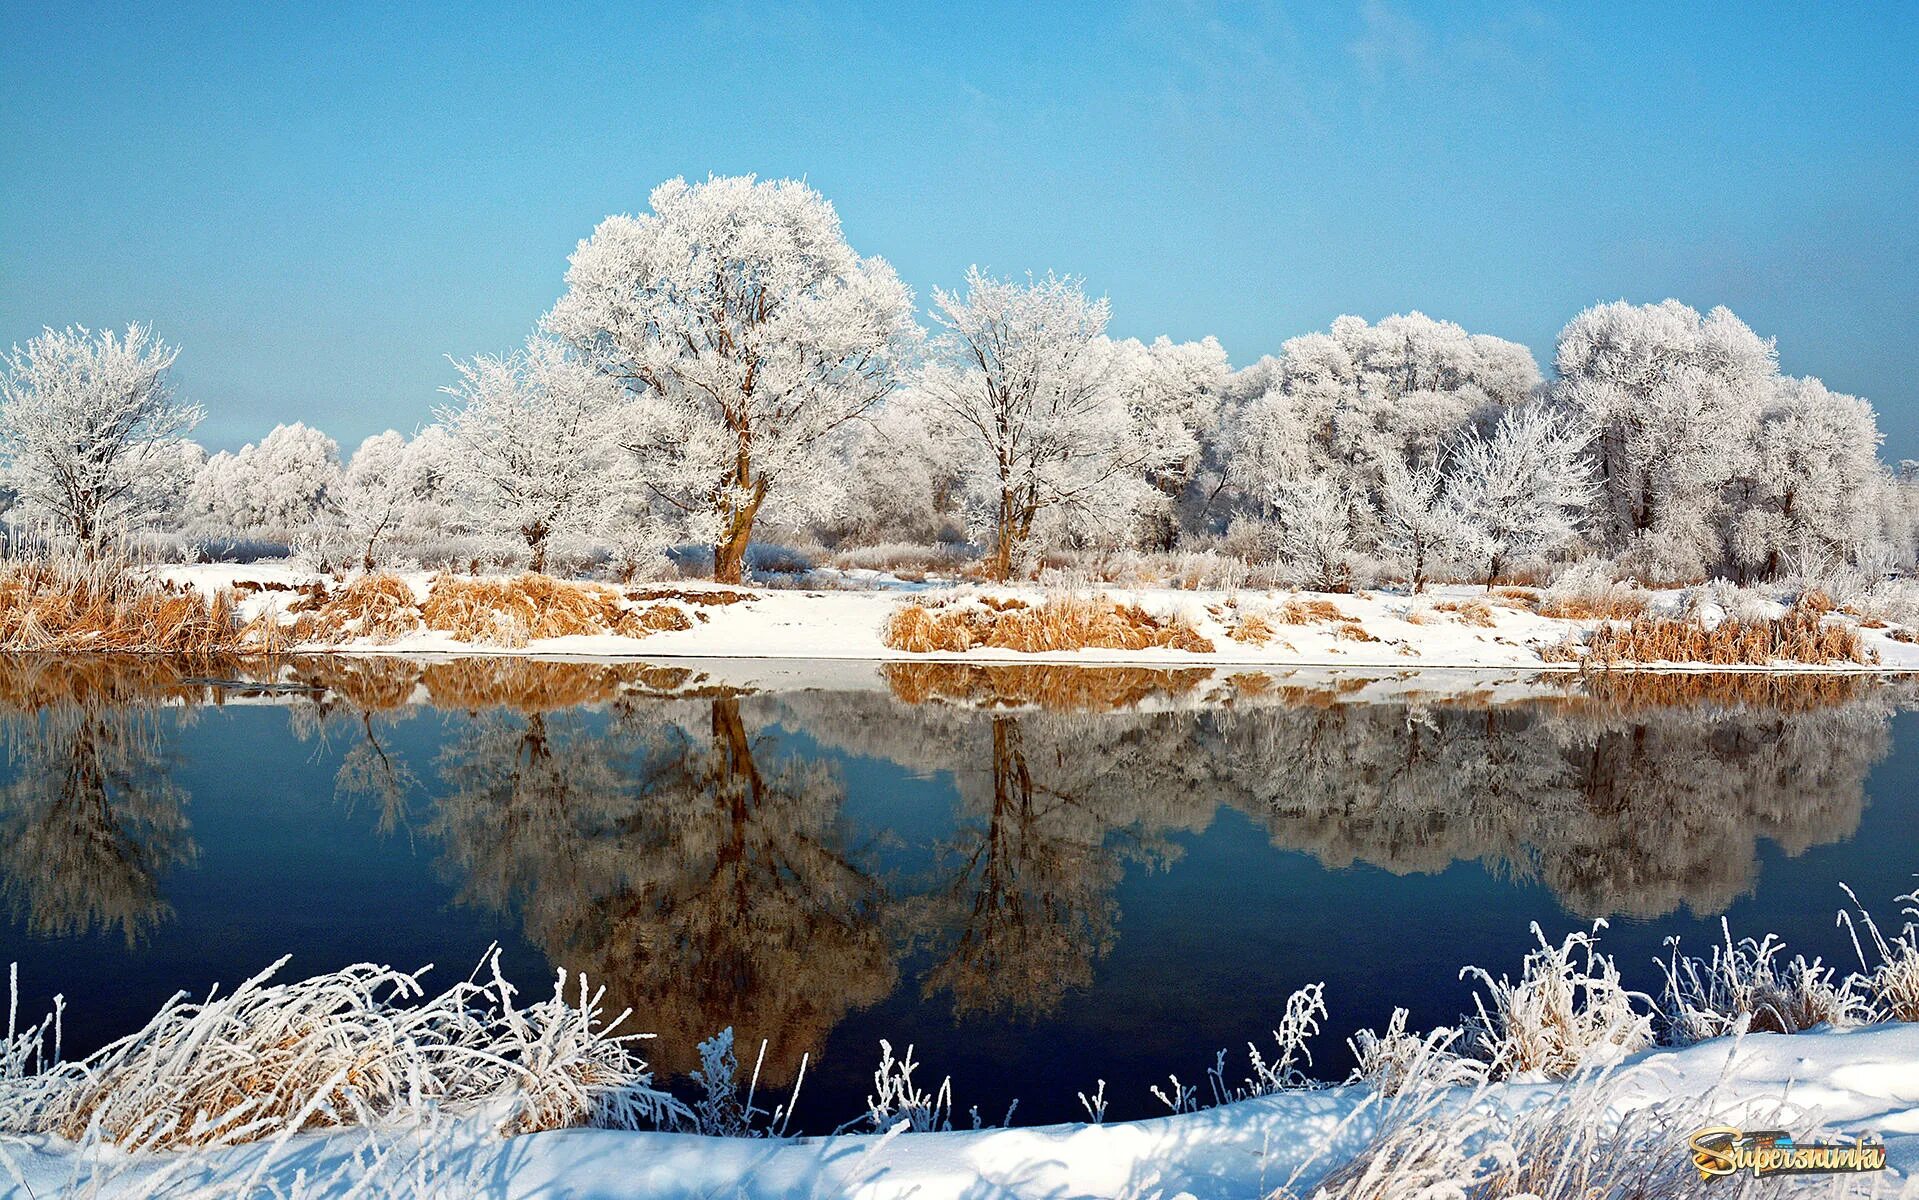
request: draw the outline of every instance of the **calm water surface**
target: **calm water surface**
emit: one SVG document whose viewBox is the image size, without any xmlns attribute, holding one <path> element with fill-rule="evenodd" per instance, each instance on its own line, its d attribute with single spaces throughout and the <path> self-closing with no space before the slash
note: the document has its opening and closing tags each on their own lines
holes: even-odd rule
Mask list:
<svg viewBox="0 0 1919 1200">
<path fill-rule="evenodd" d="M 763 1083 L 782 1090 L 811 1055 L 797 1125 L 821 1133 L 862 1110 L 881 1038 L 915 1045 L 926 1076 L 952 1075 L 957 1106 L 997 1119 L 1016 1096 L 1020 1124 L 1080 1116 L 1074 1093 L 1106 1078 L 1114 1117 L 1150 1114 L 1149 1082 L 1202 1079 L 1216 1049 L 1265 1040 L 1292 989 L 1324 980 L 1332 1016 L 1316 1071 L 1344 1074 L 1346 1034 L 1408 1006 L 1416 1026 L 1451 1020 L 1471 1003 L 1463 963 L 1515 971 L 1536 919 L 1551 938 L 1605 916 L 1604 941 L 1639 987 L 1654 988 L 1667 934 L 1705 951 L 1723 913 L 1738 934 L 1776 931 L 1795 949 L 1850 963 L 1850 945 L 1833 923 L 1844 880 L 1888 917 L 1919 866 L 1919 737 L 1902 688 L 1855 680 L 1648 677 L 1516 703 L 1479 694 L 1374 701 L 1382 685 L 1123 669 L 892 667 L 848 686 L 846 665 L 818 669 L 820 686 L 754 690 L 723 669 L 484 660 L 296 662 L 281 687 L 194 678 L 184 667 L 101 660 L 0 660 L 6 765 L 0 796 L 0 956 L 19 963 L 28 1012 L 65 993 L 69 1054 L 132 1031 L 173 992 L 234 983 L 290 952 L 295 976 L 371 959 L 462 978 L 496 941 L 516 983 L 540 992 L 558 967 L 584 971 L 658 1037 L 648 1057 L 674 1076 L 693 1066 L 697 1040 L 732 1024 L 746 1050 L 768 1041 Z"/>
</svg>

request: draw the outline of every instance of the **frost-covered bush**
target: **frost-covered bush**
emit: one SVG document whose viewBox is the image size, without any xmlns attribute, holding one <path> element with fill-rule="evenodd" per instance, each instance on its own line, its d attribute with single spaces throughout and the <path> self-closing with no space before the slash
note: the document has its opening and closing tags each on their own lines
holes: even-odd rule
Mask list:
<svg viewBox="0 0 1919 1200">
<path fill-rule="evenodd" d="M 1652 1044 L 1652 1019 L 1648 997 L 1624 988 L 1616 963 L 1597 949 L 1597 934 L 1606 925 L 1602 919 L 1589 932 L 1574 931 L 1556 946 L 1548 941 L 1536 923 L 1531 928 L 1540 946 L 1526 956 L 1517 982 L 1472 966 L 1462 971 L 1462 978 L 1478 978 L 1484 991 L 1474 995 L 1475 1012 L 1465 1019 L 1465 1045 L 1488 1064 L 1492 1078 L 1565 1077 L 1585 1067 L 1615 1062 Z"/>
<path fill-rule="evenodd" d="M 1713 948 L 1710 959 L 1681 958 L 1675 938 L 1670 960 L 1660 965 L 1667 979 L 1660 1012 L 1666 1041 L 1682 1045 L 1724 1035 L 1750 1031 L 1796 1033 L 1823 1024 L 1845 1027 L 1859 1022 L 1868 1014 L 1852 980 L 1839 978 L 1833 969 L 1799 955 L 1785 962 L 1783 944 L 1773 935 L 1733 942 L 1727 922 L 1722 918 L 1723 943 Z"/>
</svg>

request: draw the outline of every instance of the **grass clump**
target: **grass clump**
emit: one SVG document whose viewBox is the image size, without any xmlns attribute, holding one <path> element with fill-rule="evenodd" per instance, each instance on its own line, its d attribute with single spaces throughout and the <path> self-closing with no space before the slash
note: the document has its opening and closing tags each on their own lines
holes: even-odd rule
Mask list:
<svg viewBox="0 0 1919 1200">
<path fill-rule="evenodd" d="M 1873 1020 L 1919 1022 L 1919 890 L 1897 898 L 1908 921 L 1893 935 L 1887 937 L 1848 887 L 1847 894 L 1860 914 L 1856 923 L 1851 913 L 1842 911 L 1841 919 L 1851 932 L 1864 972 L 1860 980 Z M 1877 959 L 1869 958 L 1857 936 L 1862 925 Z"/>
<path fill-rule="evenodd" d="M 1671 960 L 1660 965 L 1667 981 L 1661 1010 L 1669 1041 L 1686 1044 L 1724 1035 L 1748 1032 L 1798 1033 L 1822 1024 L 1849 1026 L 1861 1022 L 1867 1014 L 1852 980 L 1840 979 L 1833 969 L 1799 955 L 1785 962 L 1783 944 L 1773 935 L 1733 942 L 1728 923 L 1722 918 L 1723 943 L 1713 949 L 1710 959 L 1680 958 L 1675 938 Z"/>
<path fill-rule="evenodd" d="M 1867 665 L 1878 662 L 1877 653 L 1864 644 L 1858 629 L 1841 621 L 1827 619 L 1826 610 L 1806 604 L 1804 597 L 1779 618 L 1724 619 L 1709 627 L 1695 620 L 1653 616 L 1600 624 L 1583 643 L 1572 641 L 1540 649 L 1545 661 L 1575 661 L 1601 668 L 1621 663 L 1669 662 L 1735 666 L 1763 666 L 1778 662 L 1821 664 L 1848 663 Z"/>
<path fill-rule="evenodd" d="M 302 642 L 356 639 L 385 642 L 423 627 L 421 608 L 408 582 L 389 572 L 373 572 L 357 577 L 338 590 L 330 592 L 320 583 L 303 592 L 289 611 L 295 614 L 294 637 Z"/>
<path fill-rule="evenodd" d="M 36 653 L 102 652 L 163 653 L 199 660 L 277 652 L 282 644 L 274 619 L 243 620 L 231 591 L 223 589 L 210 595 L 146 578 L 119 561 L 12 560 L 0 567 L 0 650 Z"/>
<path fill-rule="evenodd" d="M 1474 996 L 1475 1012 L 1465 1020 L 1465 1041 L 1496 1078 L 1527 1077 L 1564 1078 L 1583 1067 L 1617 1061 L 1653 1044 L 1649 998 L 1624 988 L 1616 963 L 1597 949 L 1597 932 L 1606 925 L 1601 920 L 1588 932 L 1574 932 L 1554 946 L 1535 923 L 1531 929 L 1540 946 L 1526 956 L 1517 983 L 1473 966 L 1462 971 L 1462 978 L 1477 977 L 1485 991 Z"/>
<path fill-rule="evenodd" d="M 506 1134 L 594 1123 L 626 1127 L 676 1122 L 685 1110 L 653 1086 L 647 1066 L 633 1052 L 634 1037 L 612 1033 L 626 1013 L 608 1022 L 582 979 L 572 999 L 562 971 L 552 999 L 521 1009 L 499 971 L 497 950 L 488 956 L 489 978 L 473 977 L 429 998 L 417 973 L 364 964 L 305 980 L 274 983 L 284 958 L 226 995 L 195 1003 L 177 995 L 142 1029 L 83 1060 L 14 1071 L 0 1079 L 0 1133 L 43 1134 L 143 1151 L 234 1145 L 307 1130 L 371 1123 L 399 1116 L 425 1119 L 438 1104 L 510 1101 Z"/>
<path fill-rule="evenodd" d="M 1131 650 L 1165 648 L 1212 654 L 1216 647 L 1181 616 L 1158 617 L 1135 604 L 1122 604 L 1100 597 L 1052 596 L 1034 606 L 1017 599 L 986 596 L 974 603 L 907 604 L 890 615 L 882 637 L 888 647 L 913 653 L 962 652 L 980 647 L 1031 653 L 1097 649 Z"/>
</svg>

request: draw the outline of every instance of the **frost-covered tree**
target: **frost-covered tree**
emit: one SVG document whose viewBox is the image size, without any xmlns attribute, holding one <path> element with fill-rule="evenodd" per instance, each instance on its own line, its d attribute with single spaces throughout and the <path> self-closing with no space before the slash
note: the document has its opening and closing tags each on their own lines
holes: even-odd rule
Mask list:
<svg viewBox="0 0 1919 1200">
<path fill-rule="evenodd" d="M 1559 395 L 1594 431 L 1593 453 L 1603 493 L 1589 531 L 1605 549 L 1654 579 L 1695 578 L 1722 560 L 1723 503 L 1728 485 L 1750 471 L 1760 417 L 1777 393 L 1778 373 L 1774 344 L 1756 334 L 1728 310 L 1719 307 L 1704 316 L 1673 299 L 1658 304 L 1639 306 L 1618 302 L 1597 305 L 1578 314 L 1560 333 L 1555 354 Z"/>
<path fill-rule="evenodd" d="M 279 425 L 257 444 L 248 444 L 236 453 L 220 452 L 206 460 L 187 493 L 190 517 L 216 534 L 259 533 L 288 540 L 304 533 L 336 505 L 341 476 L 337 443 L 320 431 L 297 422 Z"/>
<path fill-rule="evenodd" d="M 466 520 L 483 534 L 517 536 L 525 542 L 534 571 L 545 571 L 550 539 L 558 534 L 586 531 L 605 512 L 608 501 L 620 486 L 616 423 L 624 392 L 612 379 L 569 355 L 561 342 L 536 336 L 522 350 L 506 357 L 482 356 L 456 365 L 462 380 L 445 390 L 457 402 L 437 413 L 449 436 L 451 478 L 467 506 Z"/>
<path fill-rule="evenodd" d="M 713 545 L 715 578 L 737 583 L 756 519 L 771 494 L 794 520 L 831 511 L 833 474 L 824 468 L 827 436 L 886 396 L 919 338 L 911 292 L 883 259 L 858 256 L 846 242 L 833 206 L 807 185 L 793 180 L 761 181 L 748 177 L 715 177 L 694 186 L 676 178 L 653 190 L 650 214 L 608 217 L 571 257 L 566 292 L 544 322 L 594 366 L 624 384 L 638 400 L 625 441 L 642 481 L 691 536 Z"/>
<path fill-rule="evenodd" d="M 438 425 L 428 427 L 411 440 L 392 429 L 364 440 L 350 459 L 341 481 L 335 528 L 328 532 L 348 556 L 356 557 L 364 569 L 372 571 L 392 544 L 439 528 L 444 522 L 451 454 L 447 432 Z"/>
<path fill-rule="evenodd" d="M 1379 549 L 1383 557 L 1401 573 L 1412 593 L 1419 594 L 1465 545 L 1467 525 L 1445 490 L 1445 477 L 1437 463 L 1411 467 L 1393 458 L 1382 465 L 1379 519 Z"/>
<path fill-rule="evenodd" d="M 1162 495 L 1154 485 L 1156 474 L 1173 472 L 1198 453 L 1188 416 L 1204 407 L 1173 359 L 1185 356 L 1168 343 L 1152 347 L 1112 342 L 1103 337 L 1110 307 L 1087 296 L 1079 279 L 1049 275 L 1023 283 L 993 278 L 974 268 L 968 271 L 965 294 L 935 289 L 936 320 L 944 329 L 916 391 L 936 441 L 951 454 L 973 524 L 990 540 L 989 573 L 1007 579 L 1037 533 L 1086 539 L 1126 538 Z"/>
<path fill-rule="evenodd" d="M 1548 554 L 1570 541 L 1579 531 L 1597 492 L 1585 451 L 1592 435 L 1575 414 L 1542 401 L 1506 411 L 1489 436 L 1472 430 L 1458 443 L 1447 495 L 1461 527 L 1460 554 L 1474 563 L 1488 588 L 1511 563 L 1520 558 Z"/>
<path fill-rule="evenodd" d="M 1356 553 L 1348 503 L 1337 484 L 1324 478 L 1278 482 L 1268 502 L 1276 518 L 1276 551 L 1279 564 L 1305 585 L 1321 591 L 1346 591 L 1351 587 Z"/>
<path fill-rule="evenodd" d="M 1820 573 L 1856 558 L 1876 533 L 1873 488 L 1880 471 L 1876 453 L 1881 438 L 1871 406 L 1863 399 L 1830 391 L 1818 379 L 1783 378 L 1761 414 L 1747 476 L 1736 485 L 1729 542 L 1732 560 L 1746 573 L 1768 578 L 1791 566 L 1805 573 Z"/>
<path fill-rule="evenodd" d="M 107 329 L 97 336 L 84 327 L 49 328 L 3 357 L 7 370 L 0 382 L 0 446 L 12 483 L 28 512 L 49 518 L 89 556 L 97 555 L 115 534 L 141 526 L 161 512 L 173 497 L 179 442 L 202 417 L 199 407 L 179 402 L 166 376 L 178 350 L 154 338 L 146 325 L 133 324 L 122 337 Z"/>
<path fill-rule="evenodd" d="M 1415 312 L 1371 324 L 1355 316 L 1338 317 L 1330 330 L 1288 340 L 1279 356 L 1248 368 L 1232 385 L 1243 397 L 1220 428 L 1225 449 L 1218 454 L 1225 480 L 1261 515 L 1272 515 L 1264 506 L 1286 486 L 1321 478 L 1336 486 L 1349 511 L 1355 542 L 1364 546 L 1379 536 L 1376 520 L 1390 462 L 1415 470 L 1435 464 L 1443 446 L 1463 429 L 1527 400 L 1541 383 L 1537 367 L 1526 347 L 1494 337 L 1468 334 L 1462 327 Z"/>
<path fill-rule="evenodd" d="M 1112 343 L 1112 378 L 1128 409 L 1141 423 L 1143 436 L 1160 447 L 1165 459 L 1145 475 L 1153 490 L 1147 497 L 1140 538 L 1155 549 L 1172 550 L 1180 530 L 1175 504 L 1204 467 L 1204 444 L 1216 435 L 1229 367 L 1226 351 L 1214 337 L 1178 344 L 1163 336 L 1148 344 L 1131 338 Z"/>
</svg>

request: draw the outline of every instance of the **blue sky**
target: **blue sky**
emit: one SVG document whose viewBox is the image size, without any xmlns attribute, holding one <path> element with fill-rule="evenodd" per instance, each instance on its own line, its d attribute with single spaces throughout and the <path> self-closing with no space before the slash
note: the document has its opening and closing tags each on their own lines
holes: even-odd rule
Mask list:
<svg viewBox="0 0 1919 1200">
<path fill-rule="evenodd" d="M 1349 311 L 1372 319 L 1411 308 L 1525 342 L 1547 363 L 1554 334 L 1577 309 L 1602 298 L 1728 306 L 1779 343 L 1784 365 L 1876 403 L 1891 457 L 1919 457 L 1919 383 L 1909 365 L 1918 309 L 1919 6 L 1418 5 L 1180 6 L 759 5 L 613 12 L 556 3 L 517 9 L 421 2 L 404 9 L 4 7 L 0 34 L 0 344 L 24 340 L 44 324 L 150 322 L 184 349 L 176 375 L 209 412 L 202 440 L 225 447 L 302 418 L 351 445 L 367 434 L 427 420 L 455 355 L 510 349 L 560 293 L 567 254 L 605 213 L 642 210 L 652 185 L 675 174 L 803 175 L 836 203 L 855 248 L 889 258 L 923 298 L 976 263 L 1004 273 L 1060 269 L 1111 296 L 1118 335 L 1219 336 L 1238 364 Z"/>
</svg>

